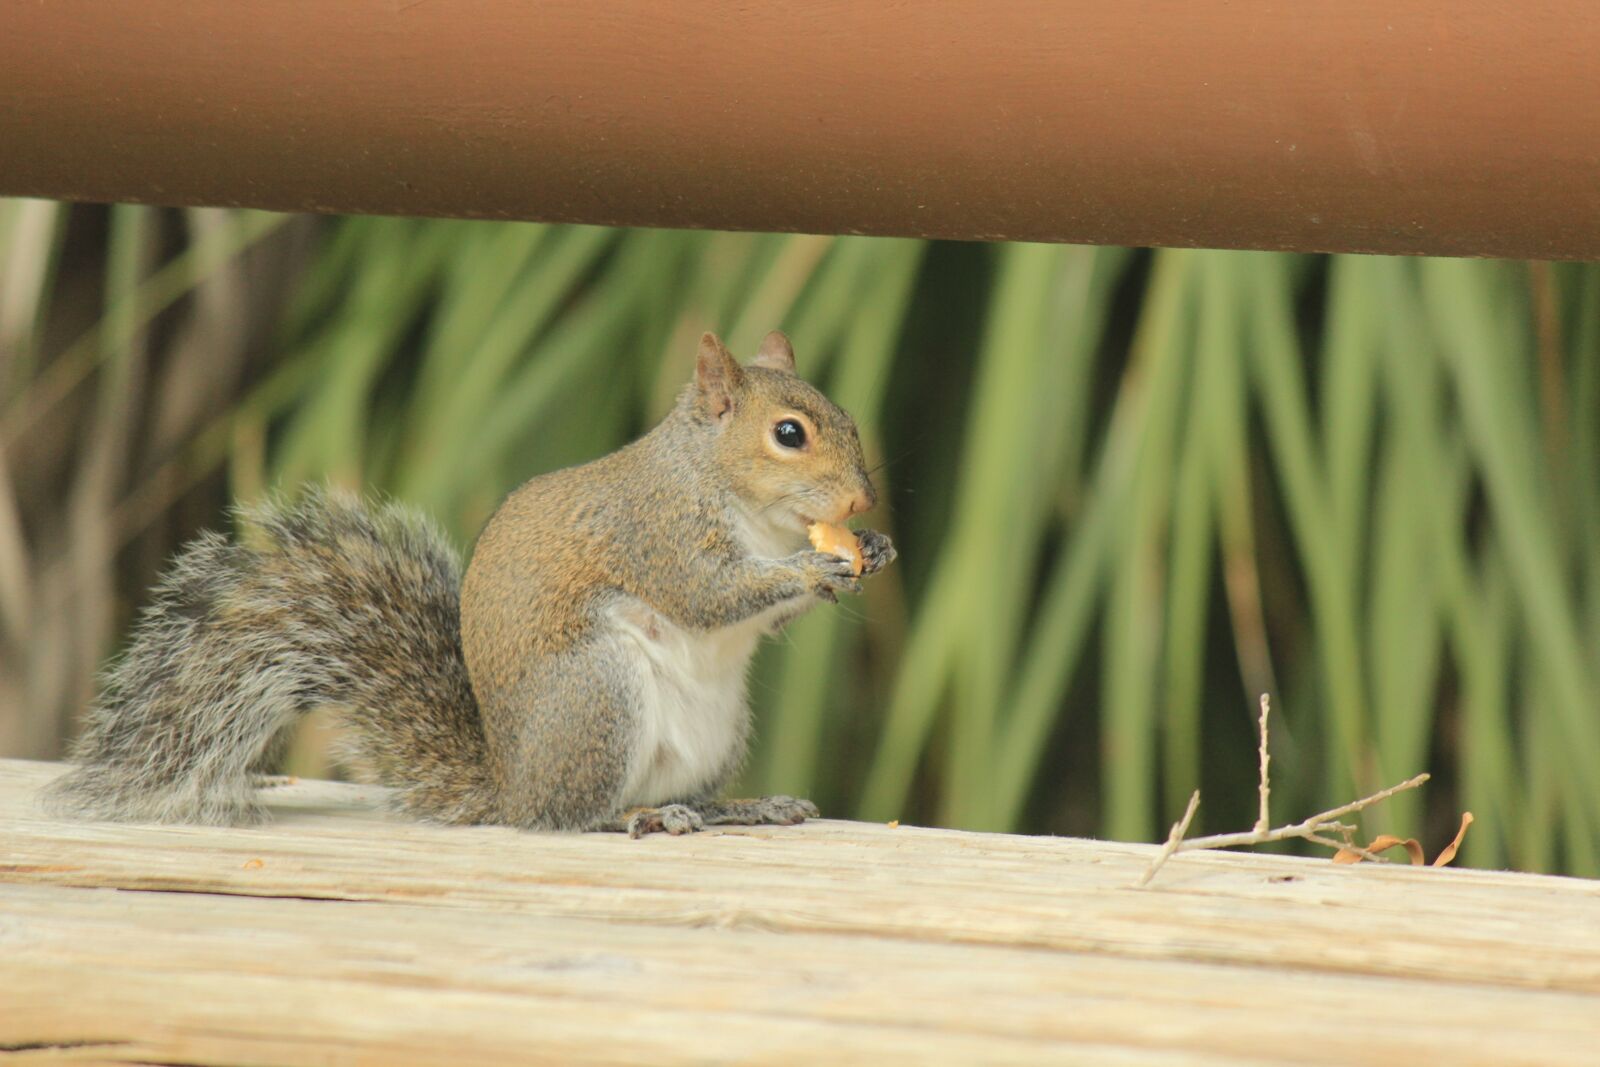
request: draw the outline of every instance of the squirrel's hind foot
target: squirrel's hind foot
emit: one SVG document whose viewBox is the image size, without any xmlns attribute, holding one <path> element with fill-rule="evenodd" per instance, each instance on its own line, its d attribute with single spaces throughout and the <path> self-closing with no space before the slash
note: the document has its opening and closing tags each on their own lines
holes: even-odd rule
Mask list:
<svg viewBox="0 0 1600 1067">
<path fill-rule="evenodd" d="M 632 809 L 603 829 L 625 830 L 632 839 L 662 831 L 675 836 L 701 830 L 708 826 L 729 825 L 794 825 L 819 816 L 819 809 L 809 800 L 781 795 L 760 798 L 702 802 L 694 805 L 670 804 L 659 807 Z"/>
<path fill-rule="evenodd" d="M 698 831 L 704 828 L 705 823 L 700 813 L 693 808 L 683 804 L 669 804 L 660 807 L 635 809 L 624 814 L 620 821 L 630 838 L 639 838 L 651 833 L 664 832 L 675 836 Z"/>
<path fill-rule="evenodd" d="M 809 800 L 783 795 L 709 802 L 699 806 L 699 812 L 706 825 L 796 825 L 810 818 L 818 818 L 820 813 L 816 805 Z"/>
</svg>

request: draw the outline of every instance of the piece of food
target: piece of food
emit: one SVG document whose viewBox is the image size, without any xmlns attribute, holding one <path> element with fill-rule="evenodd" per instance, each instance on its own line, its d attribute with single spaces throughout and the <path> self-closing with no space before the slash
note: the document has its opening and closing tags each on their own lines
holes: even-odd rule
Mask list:
<svg viewBox="0 0 1600 1067">
<path fill-rule="evenodd" d="M 862 572 L 864 563 L 854 531 L 844 526 L 829 523 L 817 522 L 808 526 L 808 535 L 810 542 L 815 550 L 850 561 L 853 574 L 859 576 Z"/>
</svg>

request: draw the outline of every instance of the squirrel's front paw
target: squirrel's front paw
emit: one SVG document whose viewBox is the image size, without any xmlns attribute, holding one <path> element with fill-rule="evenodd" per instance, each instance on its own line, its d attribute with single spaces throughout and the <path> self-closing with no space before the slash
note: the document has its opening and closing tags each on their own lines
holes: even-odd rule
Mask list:
<svg viewBox="0 0 1600 1067">
<path fill-rule="evenodd" d="M 897 552 L 888 536 L 880 532 L 872 530 L 855 530 L 858 547 L 863 559 L 862 577 L 878 572 L 897 558 Z"/>
<path fill-rule="evenodd" d="M 837 602 L 839 592 L 860 593 L 861 585 L 859 578 L 854 575 L 852 562 L 831 554 L 813 551 L 800 554 L 808 583 L 816 595 L 831 602 Z"/>
<path fill-rule="evenodd" d="M 627 831 L 630 838 L 639 838 L 649 833 L 664 832 L 675 836 L 698 831 L 704 828 L 704 821 L 699 812 L 683 804 L 669 804 L 655 808 L 645 808 L 632 813 L 627 822 Z"/>
</svg>

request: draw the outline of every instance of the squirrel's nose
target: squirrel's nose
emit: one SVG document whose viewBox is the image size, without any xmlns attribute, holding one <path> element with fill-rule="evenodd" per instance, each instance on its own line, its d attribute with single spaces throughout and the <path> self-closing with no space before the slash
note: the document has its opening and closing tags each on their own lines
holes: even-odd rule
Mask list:
<svg viewBox="0 0 1600 1067">
<path fill-rule="evenodd" d="M 870 510 L 876 504 L 876 493 L 869 484 L 865 489 L 851 498 L 849 508 L 849 515 L 856 515 Z"/>
</svg>

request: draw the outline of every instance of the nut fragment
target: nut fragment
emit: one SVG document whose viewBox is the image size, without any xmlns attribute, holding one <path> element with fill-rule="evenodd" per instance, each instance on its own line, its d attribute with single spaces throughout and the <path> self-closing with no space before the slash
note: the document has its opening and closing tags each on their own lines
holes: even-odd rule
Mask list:
<svg viewBox="0 0 1600 1067">
<path fill-rule="evenodd" d="M 833 555 L 850 562 L 852 566 L 852 573 L 858 577 L 862 572 L 864 563 L 855 533 L 847 527 L 830 523 L 818 522 L 808 526 L 808 536 L 811 544 L 816 551 Z"/>
</svg>

